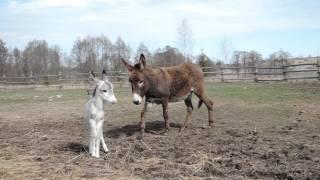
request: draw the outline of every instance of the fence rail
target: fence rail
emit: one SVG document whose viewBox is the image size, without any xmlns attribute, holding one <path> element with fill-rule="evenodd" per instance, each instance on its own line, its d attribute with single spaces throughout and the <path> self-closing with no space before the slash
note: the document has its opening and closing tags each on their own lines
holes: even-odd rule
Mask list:
<svg viewBox="0 0 320 180">
<path fill-rule="evenodd" d="M 261 66 L 257 65 L 253 66 L 245 66 L 233 67 L 229 65 L 217 67 L 202 67 L 205 76 L 205 80 L 209 81 L 220 82 L 237 82 L 241 81 L 252 82 L 278 82 L 285 81 L 283 82 L 291 81 L 289 82 L 310 81 L 320 81 L 320 60 L 318 57 L 316 63 L 310 63 L 288 64 L 280 66 L 274 67 Z M 22 77 L 0 77 L 0 89 L 9 86 L 33 86 L 35 87 L 40 85 L 61 87 L 63 85 L 80 86 L 84 86 L 88 84 L 88 73 L 70 72 L 68 74 L 64 74 L 60 73 L 56 75 L 51 74 L 34 76 Z M 126 72 L 116 71 L 109 71 L 108 74 L 111 81 L 121 86 L 127 83 L 128 74 Z"/>
</svg>

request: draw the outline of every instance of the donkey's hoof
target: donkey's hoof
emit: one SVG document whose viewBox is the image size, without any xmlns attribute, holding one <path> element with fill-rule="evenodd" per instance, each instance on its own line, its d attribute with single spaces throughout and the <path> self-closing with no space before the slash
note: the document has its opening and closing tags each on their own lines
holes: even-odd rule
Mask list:
<svg viewBox="0 0 320 180">
<path fill-rule="evenodd" d="M 139 140 L 144 140 L 144 135 L 140 134 L 142 135 L 139 135 L 135 138 Z"/>
</svg>

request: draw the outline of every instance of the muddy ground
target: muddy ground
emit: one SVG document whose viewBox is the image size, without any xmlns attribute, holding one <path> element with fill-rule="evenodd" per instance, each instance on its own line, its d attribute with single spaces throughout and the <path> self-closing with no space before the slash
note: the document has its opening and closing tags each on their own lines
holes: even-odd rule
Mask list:
<svg viewBox="0 0 320 180">
<path fill-rule="evenodd" d="M 186 113 L 186 109 L 183 102 L 169 105 L 169 116 L 171 124 L 171 130 L 166 133 L 160 106 L 152 106 L 146 117 L 147 131 L 144 141 L 137 139 L 139 132 L 138 124 L 141 106 L 132 105 L 130 92 L 126 90 L 119 91 L 117 104 L 106 108 L 106 121 L 104 125 L 104 135 L 110 152 L 106 154 L 101 151 L 101 158 L 97 159 L 89 156 L 87 152 L 88 132 L 84 124 L 83 115 L 83 107 L 86 100 L 85 90 L 69 90 L 0 92 L 0 179 L 57 179 L 66 178 L 77 179 L 81 178 L 110 179 L 309 179 L 320 179 L 320 85 L 296 85 L 287 87 L 286 85 L 254 85 L 238 84 L 234 85 L 214 84 L 207 89 L 214 102 L 214 128 L 207 128 L 207 112 L 204 106 L 200 109 L 195 109 L 188 128 L 180 134 L 179 127 L 183 123 Z M 192 102 L 197 103 L 195 96 Z"/>
</svg>

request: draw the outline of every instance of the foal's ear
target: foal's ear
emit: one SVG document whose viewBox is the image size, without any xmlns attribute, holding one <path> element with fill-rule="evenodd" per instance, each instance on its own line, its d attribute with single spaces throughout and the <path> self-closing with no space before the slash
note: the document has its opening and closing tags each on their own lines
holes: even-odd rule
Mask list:
<svg viewBox="0 0 320 180">
<path fill-rule="evenodd" d="M 103 81 L 108 81 L 107 73 L 104 68 L 102 72 L 102 77 Z"/>
<path fill-rule="evenodd" d="M 140 56 L 139 62 L 141 70 L 143 70 L 146 66 L 145 56 L 142 54 Z"/>
<path fill-rule="evenodd" d="M 93 81 L 97 83 L 98 81 L 98 80 L 95 75 L 93 71 L 94 70 L 91 70 L 90 75 L 90 79 Z"/>
<path fill-rule="evenodd" d="M 121 60 L 124 65 L 128 70 L 129 71 L 131 72 L 133 70 L 133 66 L 128 63 L 127 61 L 122 58 L 121 59 Z"/>
</svg>

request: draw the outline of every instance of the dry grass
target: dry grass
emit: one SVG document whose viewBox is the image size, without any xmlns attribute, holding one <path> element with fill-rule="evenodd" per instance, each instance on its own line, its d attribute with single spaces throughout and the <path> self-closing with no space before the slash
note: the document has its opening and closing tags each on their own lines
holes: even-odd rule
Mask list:
<svg viewBox="0 0 320 180">
<path fill-rule="evenodd" d="M 107 107 L 106 112 L 105 135 L 107 144 L 111 152 L 107 154 L 102 154 L 102 158 L 98 159 L 88 156 L 87 149 L 87 132 L 83 120 L 83 107 L 86 100 L 85 90 L 22 91 L 6 92 L 0 94 L 0 179 L 77 179 L 82 178 L 99 179 L 103 178 L 114 179 L 201 179 L 205 178 L 218 179 L 280 179 L 293 177 L 298 179 L 309 177 L 315 179 L 320 177 L 320 144 L 318 140 L 320 131 L 319 86 L 315 86 L 311 89 L 304 85 L 286 85 L 222 84 L 214 84 L 208 87 L 209 93 L 215 101 L 214 111 L 215 127 L 211 129 L 207 128 L 207 113 L 204 107 L 199 110 L 194 110 L 189 128 L 179 134 L 179 126 L 183 123 L 186 113 L 186 109 L 183 103 L 169 104 L 169 113 L 172 130 L 166 133 L 163 127 L 161 106 L 153 106 L 147 116 L 147 133 L 144 141 L 138 140 L 139 130 L 137 125 L 141 108 L 132 104 L 130 94 L 127 89 L 117 94 L 119 101 L 116 105 Z M 272 94 L 276 95 L 282 98 L 274 98 Z M 58 99 L 56 95 L 64 95 Z M 251 96 L 249 92 L 254 92 Z"/>
</svg>

